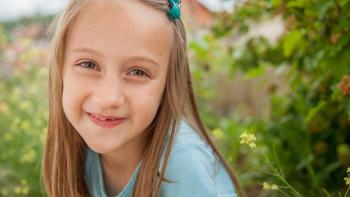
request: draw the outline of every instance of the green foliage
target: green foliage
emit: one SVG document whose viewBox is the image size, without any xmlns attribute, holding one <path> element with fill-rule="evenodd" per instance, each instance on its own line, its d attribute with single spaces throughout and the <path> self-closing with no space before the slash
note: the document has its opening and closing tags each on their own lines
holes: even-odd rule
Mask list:
<svg viewBox="0 0 350 197">
<path fill-rule="evenodd" d="M 5 65 L 10 64 L 11 71 L 0 67 L 0 147 L 1 151 L 0 155 L 0 196 L 45 196 L 42 186 L 40 174 L 41 162 L 42 146 L 47 127 L 47 90 L 47 82 L 47 70 L 44 66 L 43 52 L 33 46 L 33 40 L 30 38 L 16 38 L 11 35 L 12 29 L 17 26 L 30 24 L 36 22 L 44 22 L 43 18 L 37 17 L 30 19 L 22 19 L 18 21 L 11 21 L 0 24 L 0 53 L 1 63 Z M 16 61 L 13 61 L 8 55 L 16 56 Z M 6 50 L 12 53 L 2 53 Z"/>
<path fill-rule="evenodd" d="M 278 162 L 285 179 L 303 196 L 323 196 L 325 188 L 331 195 L 336 195 L 338 191 L 343 191 L 347 188 L 343 179 L 346 175 L 345 170 L 350 164 L 350 113 L 349 109 L 350 97 L 348 78 L 350 74 L 350 1 L 306 0 L 279 0 L 267 1 L 249 0 L 240 4 L 232 14 L 222 14 L 210 33 L 205 37 L 210 37 L 202 49 L 195 49 L 196 53 L 192 61 L 195 72 L 201 73 L 205 76 L 217 77 L 216 73 L 204 68 L 214 68 L 214 70 L 229 70 L 229 76 L 234 77 L 233 73 L 242 72 L 251 80 L 265 74 L 267 67 L 273 67 L 277 73 L 281 68 L 286 74 L 285 82 L 288 87 L 288 91 L 282 95 L 272 90 L 269 94 L 271 104 L 268 118 L 252 117 L 246 119 L 231 115 L 217 116 L 211 106 L 205 107 L 204 103 L 209 100 L 206 96 L 202 96 L 201 88 L 213 95 L 220 95 L 220 89 L 216 88 L 209 89 L 201 84 L 209 84 L 216 81 L 205 77 L 197 78 L 198 91 L 202 113 L 211 127 L 215 129 L 218 122 L 224 133 L 223 138 L 227 146 L 223 148 L 227 156 L 233 159 L 233 165 L 239 168 L 241 181 L 246 188 L 251 188 L 251 182 L 246 180 L 246 174 L 250 174 L 260 163 L 254 160 L 245 163 L 248 167 L 240 168 L 239 163 L 242 157 L 253 157 L 256 153 L 246 156 L 245 150 L 237 150 L 237 134 L 246 129 L 244 122 L 249 122 L 254 127 L 250 130 L 258 136 L 262 148 L 267 148 L 266 154 L 270 158 L 274 158 L 271 163 L 276 167 Z M 254 37 L 244 40 L 252 25 L 279 15 L 283 17 L 285 33 L 276 43 L 269 43 L 264 37 Z M 259 173 L 248 177 L 258 182 L 265 180 L 272 180 L 282 185 L 286 185 L 278 179 Z M 219 50 L 210 50 L 219 43 L 227 41 L 231 39 L 231 44 L 227 44 Z M 216 60 L 222 57 L 206 54 L 227 54 L 225 65 Z M 220 123 L 225 121 L 225 125 L 241 125 L 234 128 L 227 128 Z M 293 191 L 286 190 L 287 195 L 293 195 Z M 191 43 L 190 48 L 197 45 Z M 238 42 L 237 37 L 244 41 Z M 208 121 L 215 117 L 215 121 Z"/>
<path fill-rule="evenodd" d="M 46 76 L 47 72 L 45 68 L 40 68 L 36 66 L 30 66 L 24 71 L 16 74 L 9 79 L 0 79 L 0 149 L 2 150 L 0 154 L 0 196 L 43 196 L 40 177 L 41 158 L 42 146 L 47 125 L 47 99 L 46 91 L 41 91 L 46 89 L 46 83 L 41 82 L 47 81 Z"/>
</svg>

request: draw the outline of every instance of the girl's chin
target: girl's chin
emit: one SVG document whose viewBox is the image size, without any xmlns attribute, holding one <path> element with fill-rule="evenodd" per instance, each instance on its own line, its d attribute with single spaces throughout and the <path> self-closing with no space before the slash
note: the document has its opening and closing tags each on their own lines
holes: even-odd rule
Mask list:
<svg viewBox="0 0 350 197">
<path fill-rule="evenodd" d="M 107 154 L 107 153 L 111 151 L 107 148 L 105 147 L 96 146 L 98 147 L 92 146 L 89 145 L 89 148 L 95 152 L 99 154 Z"/>
<path fill-rule="evenodd" d="M 106 154 L 110 153 L 114 151 L 118 148 L 118 146 L 113 144 L 114 145 L 109 145 L 105 143 L 97 143 L 95 140 L 93 143 L 89 143 L 87 144 L 90 149 L 97 153 L 102 154 Z"/>
</svg>

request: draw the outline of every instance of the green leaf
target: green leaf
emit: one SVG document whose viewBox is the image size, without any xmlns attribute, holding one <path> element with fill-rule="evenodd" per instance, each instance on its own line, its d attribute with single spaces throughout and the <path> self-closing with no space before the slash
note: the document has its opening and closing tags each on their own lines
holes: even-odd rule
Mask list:
<svg viewBox="0 0 350 197">
<path fill-rule="evenodd" d="M 349 97 L 346 101 L 345 108 L 347 114 L 350 119 L 350 99 Z"/>
<path fill-rule="evenodd" d="M 342 76 L 350 71 L 350 51 L 348 50 L 344 50 L 342 51 L 332 58 L 331 58 L 324 62 L 327 63 L 328 71 L 333 74 L 333 76 L 340 78 Z"/>
<path fill-rule="evenodd" d="M 303 34 L 299 31 L 295 30 L 295 31 L 288 32 L 285 36 L 283 42 L 283 48 L 284 54 L 286 57 L 290 57 L 290 56 L 294 50 L 298 45 L 300 41 L 302 38 Z"/>
<path fill-rule="evenodd" d="M 311 121 L 316 114 L 324 107 L 326 106 L 327 102 L 323 100 L 321 100 L 317 105 L 317 106 L 309 110 L 309 111 L 306 117 L 305 122 L 307 124 Z"/>
<path fill-rule="evenodd" d="M 250 79 L 261 76 L 264 74 L 266 69 L 265 66 L 261 66 L 254 68 L 247 71 L 244 76 L 246 79 Z"/>
<path fill-rule="evenodd" d="M 305 7 L 306 3 L 306 0 L 293 0 L 295 1 L 291 1 L 286 5 L 290 8 L 300 8 Z"/>
<path fill-rule="evenodd" d="M 338 0 L 338 1 L 341 6 L 345 6 L 348 2 L 349 4 L 349 0 Z"/>
<path fill-rule="evenodd" d="M 277 7 L 281 5 L 281 0 L 271 0 L 271 4 L 273 7 Z"/>
</svg>

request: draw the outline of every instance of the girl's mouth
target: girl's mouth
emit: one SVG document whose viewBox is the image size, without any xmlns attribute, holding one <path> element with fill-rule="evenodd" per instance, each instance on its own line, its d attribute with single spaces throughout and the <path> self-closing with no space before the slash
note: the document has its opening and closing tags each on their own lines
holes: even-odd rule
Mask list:
<svg viewBox="0 0 350 197">
<path fill-rule="evenodd" d="M 87 113 L 88 116 L 92 122 L 101 127 L 110 128 L 115 127 L 121 123 L 122 123 L 125 118 L 120 117 L 104 116 L 91 113 Z"/>
</svg>

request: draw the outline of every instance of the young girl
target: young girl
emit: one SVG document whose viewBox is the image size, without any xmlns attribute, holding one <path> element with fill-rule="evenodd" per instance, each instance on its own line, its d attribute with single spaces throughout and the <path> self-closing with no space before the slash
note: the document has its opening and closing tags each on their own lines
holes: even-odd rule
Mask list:
<svg viewBox="0 0 350 197">
<path fill-rule="evenodd" d="M 42 175 L 46 192 L 50 197 L 109 196 L 181 197 L 212 196 L 236 196 L 239 192 L 237 181 L 232 171 L 214 145 L 199 116 L 194 97 L 187 58 L 185 30 L 180 18 L 180 1 L 176 0 L 72 0 L 55 23 L 53 31 L 51 60 L 49 74 L 49 124 L 43 160 Z"/>
</svg>

